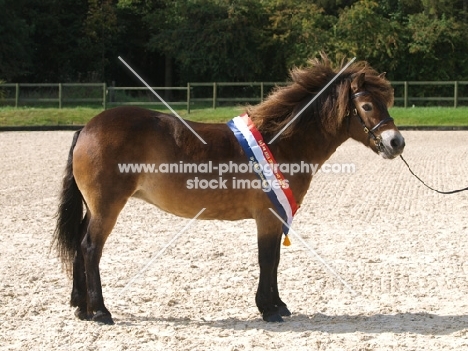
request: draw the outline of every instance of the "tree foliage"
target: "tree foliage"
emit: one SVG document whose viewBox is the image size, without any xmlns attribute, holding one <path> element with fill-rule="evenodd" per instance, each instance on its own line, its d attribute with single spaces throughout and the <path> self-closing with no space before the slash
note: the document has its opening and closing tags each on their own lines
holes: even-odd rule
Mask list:
<svg viewBox="0 0 468 351">
<path fill-rule="evenodd" d="M 399 46 L 402 43 L 399 37 L 400 25 L 398 22 L 387 17 L 380 12 L 378 3 L 371 0 L 361 0 L 350 7 L 343 10 L 339 17 L 335 28 L 334 49 L 335 53 L 340 56 L 355 56 L 359 58 L 364 58 L 369 61 L 374 63 L 375 68 L 383 71 L 388 70 L 393 71 L 396 67 L 398 62 Z"/>
<path fill-rule="evenodd" d="M 83 24 L 83 35 L 79 45 L 83 49 L 81 54 L 84 58 L 83 62 L 87 62 L 88 68 L 84 67 L 82 69 L 85 77 L 90 80 L 96 79 L 102 81 L 106 79 L 106 70 L 110 62 L 109 58 L 115 53 L 115 49 L 118 45 L 119 31 L 120 29 L 118 25 L 117 11 L 111 0 L 88 0 L 88 9 L 86 17 Z"/>
<path fill-rule="evenodd" d="M 10 80 L 20 76 L 26 75 L 32 67 L 32 52 L 31 48 L 32 42 L 30 35 L 32 27 L 25 19 L 20 16 L 20 11 L 26 3 L 21 0 L 0 0 L 0 29 L 0 78 Z"/>
<path fill-rule="evenodd" d="M 163 10 L 151 12 L 144 16 L 143 20 L 149 28 L 151 36 L 147 46 L 150 50 L 158 51 L 174 59 L 183 77 L 190 81 L 203 81 L 207 80 L 228 81 L 267 79 L 274 77 L 275 69 L 275 53 L 273 49 L 275 44 L 269 32 L 269 17 L 263 6 L 256 0 L 223 1 L 200 0 L 180 2 L 167 1 Z"/>
<path fill-rule="evenodd" d="M 360 60 L 367 60 L 380 71 L 387 71 L 392 80 L 468 80 L 468 0 L 209 0 L 0 0 L 0 78 L 20 82 L 113 81 L 129 83 L 129 75 L 116 57 L 121 55 L 136 66 L 154 84 L 184 84 L 188 81 L 236 81 L 285 80 L 290 66 L 303 64 L 323 50 L 335 61 L 355 56 Z"/>
<path fill-rule="evenodd" d="M 307 59 L 319 55 L 321 51 L 332 52 L 330 45 L 333 39 L 333 26 L 336 21 L 335 17 L 326 14 L 324 9 L 313 3 L 307 0 L 281 0 L 272 2 L 270 9 L 270 23 L 272 30 L 273 38 L 280 46 L 284 63 L 289 67 L 293 65 L 302 65 L 306 63 Z"/>
</svg>

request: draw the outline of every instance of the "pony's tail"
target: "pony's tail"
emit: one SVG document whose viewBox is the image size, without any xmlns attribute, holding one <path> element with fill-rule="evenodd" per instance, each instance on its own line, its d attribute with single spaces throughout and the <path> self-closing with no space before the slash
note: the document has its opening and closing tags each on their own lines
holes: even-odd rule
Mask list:
<svg viewBox="0 0 468 351">
<path fill-rule="evenodd" d="M 53 240 L 52 244 L 56 249 L 64 267 L 70 276 L 72 265 L 76 251 L 80 248 L 81 230 L 82 232 L 81 223 L 83 219 L 83 200 L 82 195 L 76 183 L 73 173 L 73 151 L 77 142 L 81 130 L 75 133 L 70 150 L 63 180 L 59 207 L 56 215 L 57 219 L 56 227 L 53 236 Z"/>
</svg>

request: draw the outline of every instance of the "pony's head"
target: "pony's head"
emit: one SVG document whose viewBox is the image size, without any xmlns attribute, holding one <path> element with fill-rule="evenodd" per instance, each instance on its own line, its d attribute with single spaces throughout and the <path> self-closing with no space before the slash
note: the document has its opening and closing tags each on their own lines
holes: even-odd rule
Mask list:
<svg viewBox="0 0 468 351">
<path fill-rule="evenodd" d="M 393 90 L 391 90 L 391 94 L 388 92 L 390 84 L 385 78 L 385 73 L 368 75 L 364 72 L 358 72 L 351 75 L 349 81 L 349 99 L 347 111 L 345 117 L 349 134 L 354 139 L 361 142 L 383 157 L 389 159 L 399 156 L 403 151 L 405 144 L 404 138 L 395 126 L 393 119 L 389 114 L 388 109 L 393 103 Z"/>
<path fill-rule="evenodd" d="M 267 98 L 263 103 L 249 108 L 248 112 L 257 127 L 267 139 L 281 133 L 280 139 L 292 137 L 298 133 L 309 133 L 313 129 L 331 138 L 339 136 L 350 137 L 361 142 L 385 158 L 393 158 L 402 153 L 405 143 L 388 112 L 388 108 L 393 105 L 393 90 L 389 81 L 385 78 L 385 74 L 380 74 L 363 61 L 353 63 L 337 77 L 336 76 L 343 66 L 344 60 L 339 68 L 334 68 L 324 53 L 321 58 L 310 60 L 308 67 L 292 69 L 290 73 L 292 83 L 287 86 L 277 87 Z M 325 91 L 320 92 L 333 78 L 337 78 Z M 309 105 L 310 99 L 314 99 L 313 103 Z"/>
</svg>

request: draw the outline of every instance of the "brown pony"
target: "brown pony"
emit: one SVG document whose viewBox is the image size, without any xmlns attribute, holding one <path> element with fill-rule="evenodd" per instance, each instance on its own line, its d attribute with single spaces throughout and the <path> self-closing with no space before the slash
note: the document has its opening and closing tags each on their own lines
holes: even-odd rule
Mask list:
<svg viewBox="0 0 468 351">
<path fill-rule="evenodd" d="M 265 321 L 276 322 L 291 314 L 286 305 L 280 298 L 277 286 L 277 271 L 280 258 L 280 244 L 283 231 L 282 224 L 270 210 L 272 204 L 262 189 L 244 188 L 234 189 L 229 182 L 217 189 L 188 186 L 195 177 L 209 181 L 221 181 L 217 172 L 207 173 L 123 172 L 118 164 L 213 164 L 246 164 L 248 160 L 236 137 L 226 124 L 206 124 L 187 121 L 188 125 L 208 143 L 203 143 L 176 117 L 150 110 L 133 107 L 119 107 L 102 112 L 92 119 L 82 130 L 75 133 L 70 151 L 63 184 L 54 241 L 62 260 L 73 273 L 73 285 L 70 305 L 77 307 L 75 314 L 78 318 L 112 324 L 113 319 L 104 304 L 99 269 L 99 263 L 104 245 L 115 224 L 119 214 L 130 197 L 140 198 L 167 212 L 190 219 L 205 208 L 198 219 L 236 220 L 254 218 L 257 226 L 260 275 L 256 299 L 256 304 Z M 339 72 L 325 56 L 310 61 L 306 68 L 291 70 L 291 85 L 276 88 L 264 102 L 246 109 L 253 123 L 268 142 L 291 121 L 287 129 L 270 145 L 270 149 L 279 164 L 309 163 L 321 166 L 345 140 L 352 137 L 385 158 L 391 159 L 401 154 L 404 147 L 404 140 L 386 109 L 393 104 L 393 91 L 389 82 L 364 62 L 353 63 L 297 118 L 298 113 Z M 313 174 L 309 172 L 286 176 L 296 202 L 300 205 L 309 187 Z M 258 177 L 254 174 L 232 170 L 223 175 L 224 179 L 245 179 L 252 182 Z"/>
</svg>

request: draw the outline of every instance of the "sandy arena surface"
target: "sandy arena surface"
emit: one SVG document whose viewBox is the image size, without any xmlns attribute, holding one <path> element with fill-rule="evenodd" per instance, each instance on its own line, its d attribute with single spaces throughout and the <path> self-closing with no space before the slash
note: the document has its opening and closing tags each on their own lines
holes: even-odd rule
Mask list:
<svg viewBox="0 0 468 351">
<path fill-rule="evenodd" d="M 0 350 L 352 350 L 468 350 L 468 192 L 451 195 L 441 195 L 427 190 L 408 172 L 401 160 L 384 160 L 353 141 L 346 142 L 329 161 L 333 163 L 355 163 L 355 174 L 318 174 L 312 182 L 308 195 L 293 224 L 295 230 L 358 294 L 353 296 L 293 234 L 291 247 L 283 247 L 279 278 L 280 293 L 294 315 L 280 324 L 268 324 L 262 321 L 254 300 L 258 276 L 256 237 L 253 219 L 236 222 L 198 221 L 123 291 L 127 284 L 189 222 L 163 212 L 137 199 L 128 203 L 105 247 L 101 267 L 105 301 L 117 324 L 109 326 L 77 320 L 68 304 L 71 285 L 54 252 L 49 252 L 60 184 L 73 132 L 0 132 L 0 239 Z M 406 131 L 406 159 L 427 183 L 446 190 L 468 186 L 468 131 L 426 132 Z"/>
</svg>

